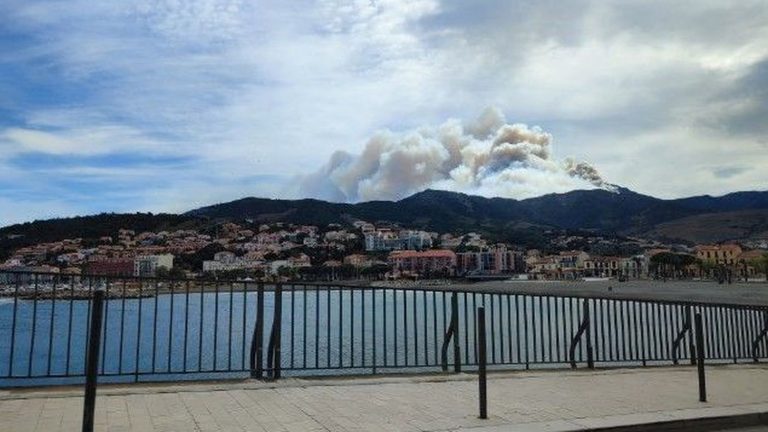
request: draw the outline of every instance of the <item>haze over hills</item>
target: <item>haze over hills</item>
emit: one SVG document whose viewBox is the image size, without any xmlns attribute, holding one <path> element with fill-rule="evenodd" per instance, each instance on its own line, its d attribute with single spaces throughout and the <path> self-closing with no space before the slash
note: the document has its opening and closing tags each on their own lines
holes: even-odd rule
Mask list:
<svg viewBox="0 0 768 432">
<path fill-rule="evenodd" d="M 283 222 L 320 225 L 349 222 L 358 219 L 374 222 L 385 221 L 409 227 L 441 232 L 481 232 L 496 240 L 523 243 L 551 228 L 582 230 L 615 235 L 637 235 L 668 240 L 700 243 L 763 237 L 768 236 L 768 192 L 737 192 L 719 197 L 703 196 L 665 200 L 637 193 L 625 188 L 619 188 L 617 193 L 604 190 L 578 190 L 560 194 L 552 194 L 521 200 L 483 197 L 445 191 L 427 190 L 398 201 L 373 201 L 354 204 L 329 202 L 312 199 L 281 200 L 250 197 L 196 209 L 180 215 L 156 214 L 108 214 L 33 222 L 0 228 L 0 252 L 39 242 L 60 240 L 66 238 L 96 238 L 115 234 L 120 227 L 137 230 L 208 229 L 219 221 L 251 219 L 255 222 Z"/>
</svg>

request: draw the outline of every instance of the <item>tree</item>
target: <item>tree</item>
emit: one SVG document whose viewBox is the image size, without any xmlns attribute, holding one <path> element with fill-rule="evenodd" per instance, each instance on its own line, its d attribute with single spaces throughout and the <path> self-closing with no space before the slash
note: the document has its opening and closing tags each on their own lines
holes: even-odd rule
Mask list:
<svg viewBox="0 0 768 432">
<path fill-rule="evenodd" d="M 753 267 L 757 273 L 763 273 L 766 278 L 766 282 L 768 282 L 768 253 L 764 253 L 761 257 L 755 258 L 749 261 L 749 265 Z"/>
<path fill-rule="evenodd" d="M 163 266 L 160 266 L 156 268 L 155 273 L 155 277 L 162 279 L 168 279 L 170 276 L 170 271 L 167 267 Z"/>
<path fill-rule="evenodd" d="M 186 278 L 186 272 L 181 268 L 177 266 L 174 266 L 169 272 L 169 277 L 173 279 L 182 279 Z"/>
<path fill-rule="evenodd" d="M 651 265 L 657 274 L 666 277 L 685 276 L 686 270 L 689 266 L 696 264 L 697 260 L 694 256 L 686 254 L 680 254 L 669 252 L 663 252 L 650 257 Z"/>
<path fill-rule="evenodd" d="M 202 270 L 203 261 L 208 260 L 212 260 L 215 254 L 225 250 L 221 244 L 217 243 L 210 243 L 203 248 L 193 253 L 187 254 L 181 254 L 176 257 L 175 262 L 181 269 L 188 270 Z"/>
<path fill-rule="evenodd" d="M 277 270 L 277 274 L 280 276 L 285 277 L 291 279 L 295 279 L 295 278 L 297 274 L 297 269 L 293 267 L 287 266 L 280 266 Z"/>
</svg>

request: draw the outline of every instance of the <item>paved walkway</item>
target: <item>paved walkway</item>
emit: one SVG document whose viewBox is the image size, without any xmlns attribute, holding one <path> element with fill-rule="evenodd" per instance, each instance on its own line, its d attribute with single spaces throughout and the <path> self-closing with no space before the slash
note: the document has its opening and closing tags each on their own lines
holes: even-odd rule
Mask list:
<svg viewBox="0 0 768 432">
<path fill-rule="evenodd" d="M 489 378 L 489 420 L 477 419 L 477 383 L 474 375 L 358 378 L 354 379 L 286 379 L 277 383 L 241 382 L 114 386 L 101 386 L 97 402 L 96 429 L 102 431 L 448 431 L 471 429 L 476 431 L 573 430 L 627 424 L 744 413 L 768 412 L 768 365 L 709 366 L 707 372 L 710 403 L 698 403 L 696 371 L 691 367 L 582 371 L 493 372 Z M 49 388 L 32 390 L 0 391 L 0 431 L 79 431 L 82 412 L 80 388 Z"/>
</svg>

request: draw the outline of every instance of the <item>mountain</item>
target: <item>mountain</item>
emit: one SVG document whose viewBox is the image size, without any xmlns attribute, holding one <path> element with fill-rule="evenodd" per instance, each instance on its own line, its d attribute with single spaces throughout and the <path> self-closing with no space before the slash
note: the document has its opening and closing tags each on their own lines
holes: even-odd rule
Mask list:
<svg viewBox="0 0 768 432">
<path fill-rule="evenodd" d="M 764 192 L 748 191 L 750 192 L 738 192 L 732 193 L 719 197 L 713 197 L 709 195 L 686 198 L 676 200 L 682 205 L 688 208 L 706 212 L 716 212 L 740 210 L 755 210 L 768 208 L 768 193 Z"/>
<path fill-rule="evenodd" d="M 110 214 L 33 222 L 0 228 L 0 258 L 17 248 L 36 243 L 79 237 L 87 239 L 116 235 L 119 228 L 133 229 L 138 232 L 180 229 L 209 229 L 218 221 L 251 219 L 255 222 L 284 222 L 320 225 L 349 222 L 358 219 L 374 222 L 386 221 L 404 226 L 440 232 L 479 232 L 497 240 L 532 245 L 542 244 L 544 233 L 553 228 L 590 231 L 618 235 L 637 235 L 696 243 L 751 238 L 768 237 L 768 192 L 738 192 L 718 197 L 703 196 L 666 200 L 640 194 L 620 187 L 618 193 L 602 190 L 579 190 L 521 200 L 483 197 L 445 191 L 426 190 L 398 201 L 373 201 L 354 204 L 334 203 L 312 199 L 282 200 L 247 198 L 192 210 L 182 215 Z"/>
<path fill-rule="evenodd" d="M 533 218 L 547 224 L 563 228 L 576 229 L 587 229 L 608 232 L 618 232 L 631 233 L 640 232 L 653 226 L 658 223 L 694 214 L 696 211 L 673 201 L 663 200 L 636 193 L 628 189 L 620 188 L 617 193 L 601 190 L 582 190 L 561 194 L 552 194 L 520 201 L 521 205 L 527 210 L 529 218 Z"/>
<path fill-rule="evenodd" d="M 660 223 L 642 234 L 650 238 L 680 239 L 699 244 L 720 242 L 735 239 L 768 239 L 768 210 L 753 210 L 729 211 L 717 213 L 706 213 L 682 218 Z"/>
<path fill-rule="evenodd" d="M 705 196 L 666 200 L 640 194 L 625 188 L 619 188 L 618 193 L 602 190 L 578 190 L 560 194 L 551 194 L 523 200 L 481 197 L 446 191 L 426 190 L 396 202 L 376 201 L 353 204 L 343 204 L 312 200 L 277 200 L 250 198 L 206 207 L 187 212 L 189 216 L 203 216 L 216 219 L 251 219 L 261 222 L 321 223 L 342 222 L 358 219 L 398 223 L 406 226 L 444 232 L 473 230 L 501 234 L 534 228 L 558 228 L 628 235 L 650 233 L 656 236 L 693 241 L 701 236 L 686 237 L 685 232 L 675 229 L 653 230 L 659 225 L 673 221 L 693 225 L 700 223 L 713 234 L 711 238 L 725 240 L 761 232 L 762 220 L 755 215 L 768 210 L 768 192 L 738 192 L 719 197 Z M 717 218 L 695 218 L 699 216 L 727 212 L 731 220 L 740 218 L 741 212 L 753 221 L 748 230 L 728 231 L 715 222 Z M 737 237 L 728 237 L 730 232 Z"/>
</svg>

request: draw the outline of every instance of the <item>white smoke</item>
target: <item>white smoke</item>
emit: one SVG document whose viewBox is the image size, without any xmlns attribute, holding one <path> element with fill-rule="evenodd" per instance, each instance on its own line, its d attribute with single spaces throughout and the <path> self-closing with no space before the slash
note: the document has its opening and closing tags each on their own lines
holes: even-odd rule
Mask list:
<svg viewBox="0 0 768 432">
<path fill-rule="evenodd" d="M 606 190 L 617 192 L 618 188 L 614 185 L 606 182 L 601 176 L 597 169 L 588 163 L 586 162 L 578 162 L 571 158 L 566 158 L 564 162 L 564 168 L 570 176 L 582 179 L 587 181 L 593 185 Z"/>
<path fill-rule="evenodd" d="M 596 187 L 614 191 L 616 187 L 604 181 L 597 170 L 586 162 L 578 162 L 570 158 L 560 162 L 551 158 L 552 136 L 539 128 L 518 124 L 508 124 L 500 110 L 489 108 L 476 120 L 466 124 L 452 119 L 437 127 L 425 127 L 403 134 L 396 134 L 389 131 L 380 132 L 371 138 L 360 156 L 337 150 L 320 170 L 299 180 L 300 195 L 335 201 L 353 202 L 375 200 L 396 200 L 428 188 L 447 190 L 489 196 L 520 198 L 587 187 Z"/>
</svg>

